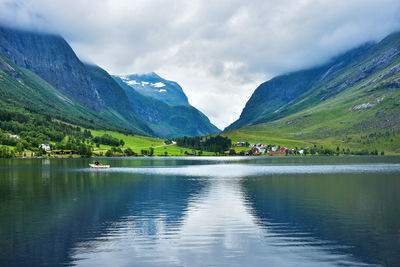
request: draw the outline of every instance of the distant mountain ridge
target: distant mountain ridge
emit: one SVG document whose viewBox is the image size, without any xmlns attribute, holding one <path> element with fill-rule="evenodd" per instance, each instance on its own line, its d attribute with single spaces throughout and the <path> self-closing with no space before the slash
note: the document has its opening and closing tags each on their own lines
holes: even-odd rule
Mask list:
<svg viewBox="0 0 400 267">
<path fill-rule="evenodd" d="M 24 81 L 18 78 L 19 73 L 29 72 L 29 81 L 35 81 L 29 92 L 44 90 L 46 94 L 56 94 L 70 104 L 70 111 L 69 121 L 81 125 L 94 125 L 94 123 L 99 127 L 131 132 L 144 135 L 156 135 L 160 137 L 170 137 L 204 135 L 214 133 L 219 131 L 208 119 L 205 115 L 189 105 L 185 94 L 177 83 L 165 80 L 154 74 L 141 77 L 160 88 L 169 85 L 167 97 L 163 101 L 146 96 L 152 93 L 148 90 L 143 90 L 132 98 L 132 93 L 127 90 L 104 70 L 99 67 L 82 63 L 65 40 L 59 36 L 12 29 L 0 25 L 0 56 L 4 57 L 0 70 L 7 79 L 16 79 L 18 91 L 22 94 L 27 94 Z M 22 103 L 18 103 L 18 98 L 7 99 L 14 94 L 9 92 L 10 88 L 5 85 L 1 89 L 4 93 L 0 100 L 11 101 L 20 107 L 29 108 Z M 59 114 L 46 113 L 61 120 L 63 112 Z M 162 119 L 153 120 L 154 114 L 162 114 Z M 13 72 L 7 66 L 7 59 L 12 66 Z M 42 103 L 49 103 L 50 99 L 42 99 Z M 42 106 L 37 102 L 31 102 L 35 106 Z M 78 111 L 73 107 L 79 107 L 85 111 Z M 184 107 L 173 106 L 179 104 Z M 38 97 L 34 101 L 40 101 Z"/>
<path fill-rule="evenodd" d="M 114 79 L 124 90 L 132 104 L 135 111 L 139 118 L 146 122 L 156 134 L 166 137 L 193 136 L 202 136 L 220 132 L 220 130 L 212 124 L 206 116 L 198 110 L 187 103 L 188 104 L 173 104 L 151 97 L 143 95 L 131 86 L 127 84 L 126 80 L 123 80 L 117 76 L 114 76 Z"/>
<path fill-rule="evenodd" d="M 158 75 L 153 72 L 146 74 L 132 74 L 128 75 L 118 76 L 123 82 L 134 89 L 138 92 L 146 96 L 151 97 L 170 104 L 189 105 L 187 97 L 178 83 L 171 81 L 166 80 L 162 78 Z"/>
</svg>

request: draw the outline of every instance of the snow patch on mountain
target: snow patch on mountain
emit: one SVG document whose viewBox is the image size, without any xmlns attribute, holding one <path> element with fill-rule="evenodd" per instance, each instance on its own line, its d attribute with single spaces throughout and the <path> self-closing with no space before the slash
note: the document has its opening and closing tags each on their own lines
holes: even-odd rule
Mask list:
<svg viewBox="0 0 400 267">
<path fill-rule="evenodd" d="M 134 80 L 131 80 L 126 82 L 128 85 L 135 85 L 140 84 L 138 82 Z"/>
<path fill-rule="evenodd" d="M 165 84 L 161 82 L 156 82 L 158 83 L 152 83 L 151 86 L 158 88 L 165 87 Z"/>
</svg>

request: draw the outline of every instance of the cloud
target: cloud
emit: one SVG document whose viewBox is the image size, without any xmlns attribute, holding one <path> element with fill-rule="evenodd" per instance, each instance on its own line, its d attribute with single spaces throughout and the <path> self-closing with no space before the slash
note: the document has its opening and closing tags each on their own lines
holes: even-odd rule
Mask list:
<svg viewBox="0 0 400 267">
<path fill-rule="evenodd" d="M 379 1 L 353 0 L 324 1 L 320 0 L 258 0 L 246 2 L 236 0 L 226 1 L 196 0 L 190 1 L 134 0 L 106 1 L 70 0 L 66 1 L 36 0 L 0 0 L 0 22 L 14 26 L 60 34 L 69 42 L 81 59 L 94 62 L 114 74 L 142 73 L 155 71 L 165 78 L 179 82 L 187 94 L 191 103 L 205 113 L 218 126 L 222 128 L 237 119 L 246 102 L 258 84 L 276 75 L 320 64 L 332 57 L 349 49 L 370 40 L 379 40 L 394 31 L 400 29 L 400 2 L 396 0 L 383 0 Z"/>
</svg>

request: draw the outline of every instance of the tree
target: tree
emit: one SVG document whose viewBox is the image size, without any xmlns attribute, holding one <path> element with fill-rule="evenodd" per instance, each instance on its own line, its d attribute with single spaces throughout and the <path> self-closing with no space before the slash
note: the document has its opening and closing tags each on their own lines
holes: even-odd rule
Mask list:
<svg viewBox="0 0 400 267">
<path fill-rule="evenodd" d="M 151 147 L 149 149 L 149 155 L 152 156 L 154 155 L 154 149 L 155 148 Z"/>
<path fill-rule="evenodd" d="M 128 148 L 124 150 L 124 154 L 127 156 L 132 156 L 134 152 L 133 151 L 131 148 Z"/>
<path fill-rule="evenodd" d="M 113 156 L 113 152 L 111 150 L 107 150 L 105 154 L 106 157 L 112 157 Z"/>
<path fill-rule="evenodd" d="M 24 150 L 24 145 L 20 142 L 19 141 L 15 149 L 18 154 L 21 155 L 22 155 L 22 153 Z"/>
<path fill-rule="evenodd" d="M 82 157 L 88 157 L 88 158 L 92 156 L 92 152 L 91 147 L 90 147 L 87 145 L 83 143 L 81 143 L 78 148 L 78 152 L 81 156 Z"/>
</svg>

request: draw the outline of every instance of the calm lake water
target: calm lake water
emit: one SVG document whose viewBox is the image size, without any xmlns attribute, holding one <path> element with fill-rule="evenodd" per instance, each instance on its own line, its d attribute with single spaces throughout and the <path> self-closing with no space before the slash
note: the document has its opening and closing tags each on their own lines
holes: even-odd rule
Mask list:
<svg viewBox="0 0 400 267">
<path fill-rule="evenodd" d="M 400 157 L 328 157 L 324 158 L 278 157 L 249 158 L 231 157 L 170 158 L 101 159 L 101 163 L 112 164 L 110 170 L 90 170 L 87 164 L 93 161 L 85 159 L 24 159 L 0 160 L 0 266 L 203 266 L 400 266 Z"/>
</svg>

